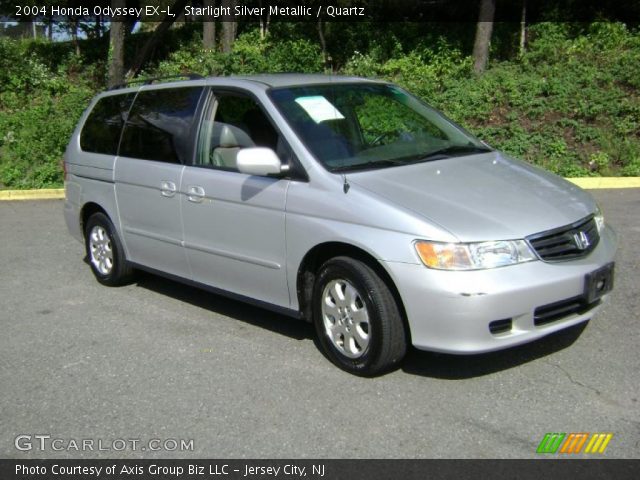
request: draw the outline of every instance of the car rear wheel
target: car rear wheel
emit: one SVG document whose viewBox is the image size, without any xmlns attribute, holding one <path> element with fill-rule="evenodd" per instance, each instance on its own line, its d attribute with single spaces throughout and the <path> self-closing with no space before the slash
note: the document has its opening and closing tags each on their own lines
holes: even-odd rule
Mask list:
<svg viewBox="0 0 640 480">
<path fill-rule="evenodd" d="M 319 341 L 324 351 L 331 361 L 341 368 L 351 373 L 364 376 L 371 376 L 387 371 L 397 365 L 406 354 L 406 340 L 403 319 L 390 289 L 377 273 L 364 262 L 348 257 L 337 257 L 328 261 L 320 268 L 313 294 L 314 322 Z"/>
<path fill-rule="evenodd" d="M 112 223 L 106 215 L 100 212 L 94 214 L 88 219 L 85 229 L 85 239 L 86 253 L 91 268 L 97 280 L 104 285 L 113 286 L 121 285 L 130 281 L 132 274 L 132 268 L 127 264 L 123 248 Z"/>
</svg>

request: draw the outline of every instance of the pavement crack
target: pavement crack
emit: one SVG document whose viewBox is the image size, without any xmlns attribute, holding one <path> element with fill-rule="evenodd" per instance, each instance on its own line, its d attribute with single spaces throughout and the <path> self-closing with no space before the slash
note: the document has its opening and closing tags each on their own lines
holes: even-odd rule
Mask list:
<svg viewBox="0 0 640 480">
<path fill-rule="evenodd" d="M 596 388 L 589 385 L 583 383 L 573 378 L 571 374 L 564 368 L 561 365 L 553 363 L 548 360 L 544 360 L 547 364 L 558 369 L 563 372 L 572 384 L 588 389 L 594 392 L 598 395 L 601 395 L 601 391 Z"/>
</svg>

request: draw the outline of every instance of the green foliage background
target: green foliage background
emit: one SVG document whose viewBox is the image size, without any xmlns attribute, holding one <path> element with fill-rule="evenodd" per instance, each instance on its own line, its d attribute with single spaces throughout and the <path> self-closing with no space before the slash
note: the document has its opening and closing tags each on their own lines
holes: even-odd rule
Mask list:
<svg viewBox="0 0 640 480">
<path fill-rule="evenodd" d="M 274 24 L 266 38 L 261 39 L 257 30 L 249 28 L 239 35 L 230 54 L 203 50 L 199 25 L 188 25 L 170 31 L 143 76 L 169 75 L 192 72 L 208 75 L 220 75 L 277 72 L 323 72 L 331 65 L 337 73 L 389 79 L 413 92 L 495 147 L 564 176 L 640 176 L 640 34 L 619 23 L 602 22 L 585 25 L 546 23 L 530 26 L 527 52 L 521 56 L 513 49 L 517 44 L 517 28 L 498 24 L 492 47 L 492 61 L 486 73 L 478 78 L 471 73 L 469 25 L 425 32 L 420 24 L 385 24 L 383 33 L 377 26 L 362 24 L 327 25 L 327 49 L 330 57 L 324 60 L 313 24 Z M 0 188 L 56 187 L 62 184 L 61 160 L 66 143 L 90 98 L 105 86 L 107 38 L 81 41 L 81 55 L 75 55 L 72 44 L 0 39 Z M 127 40 L 128 48 L 145 41 L 146 32 Z"/>
</svg>

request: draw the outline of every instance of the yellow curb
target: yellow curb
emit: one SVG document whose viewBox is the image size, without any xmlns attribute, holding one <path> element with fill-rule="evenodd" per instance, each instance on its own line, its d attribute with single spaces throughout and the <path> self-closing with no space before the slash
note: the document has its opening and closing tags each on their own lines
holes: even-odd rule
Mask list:
<svg viewBox="0 0 640 480">
<path fill-rule="evenodd" d="M 629 188 L 640 188 L 640 177 L 587 177 L 583 178 L 567 178 L 567 180 L 585 189 L 606 189 Z"/>
<path fill-rule="evenodd" d="M 40 189 L 36 190 L 0 190 L 0 201 L 26 200 L 62 199 L 66 198 L 65 197 L 64 189 Z"/>
<path fill-rule="evenodd" d="M 584 189 L 607 189 L 630 188 L 640 188 L 640 177 L 587 177 L 583 178 L 567 178 L 567 180 Z M 23 200 L 65 199 L 64 189 L 38 189 L 36 190 L 0 190 L 0 201 Z"/>
</svg>

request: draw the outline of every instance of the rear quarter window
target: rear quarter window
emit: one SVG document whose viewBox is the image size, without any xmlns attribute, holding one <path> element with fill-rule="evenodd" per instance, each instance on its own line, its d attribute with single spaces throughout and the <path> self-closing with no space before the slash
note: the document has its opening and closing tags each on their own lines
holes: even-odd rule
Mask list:
<svg viewBox="0 0 640 480">
<path fill-rule="evenodd" d="M 95 105 L 87 119 L 82 129 L 80 136 L 80 146 L 83 151 L 106 154 L 116 155 L 122 129 L 134 96 L 133 92 L 129 94 L 115 95 L 101 98 Z"/>
<path fill-rule="evenodd" d="M 119 155 L 128 157 L 172 163 L 187 163 L 189 153 L 191 148 L 190 141 L 193 121 L 203 89 L 202 87 L 182 87 L 184 88 L 149 90 L 140 92 L 137 96 L 126 122 L 121 145 Z"/>
</svg>

